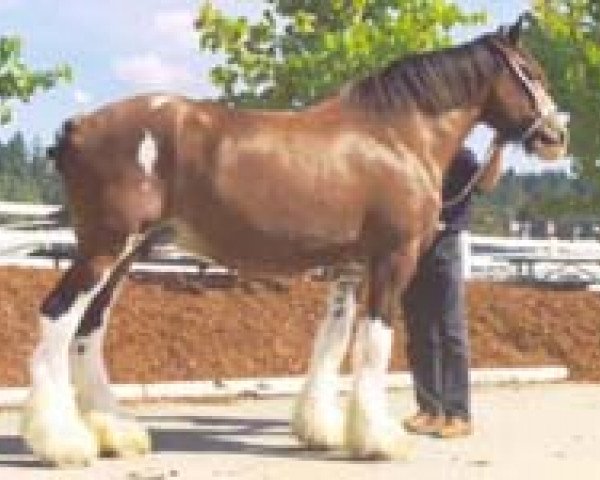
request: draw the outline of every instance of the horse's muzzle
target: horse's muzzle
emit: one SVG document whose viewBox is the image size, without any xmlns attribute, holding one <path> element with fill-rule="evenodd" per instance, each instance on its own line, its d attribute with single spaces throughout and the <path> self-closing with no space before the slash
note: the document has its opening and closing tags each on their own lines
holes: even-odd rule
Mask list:
<svg viewBox="0 0 600 480">
<path fill-rule="evenodd" d="M 553 161 L 564 157 L 567 153 L 569 138 L 569 134 L 568 125 L 570 117 L 567 113 L 558 112 L 541 119 L 538 123 L 536 128 L 532 130 L 524 141 L 525 147 L 528 152 L 538 155 L 542 159 L 548 161 Z"/>
</svg>

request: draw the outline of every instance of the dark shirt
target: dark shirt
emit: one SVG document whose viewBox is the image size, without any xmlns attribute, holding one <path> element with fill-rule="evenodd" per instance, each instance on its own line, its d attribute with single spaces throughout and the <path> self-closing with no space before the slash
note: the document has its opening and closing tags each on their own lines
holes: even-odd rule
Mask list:
<svg viewBox="0 0 600 480">
<path fill-rule="evenodd" d="M 443 202 L 451 201 L 461 194 L 464 188 L 477 172 L 479 168 L 475 155 L 469 148 L 462 148 L 456 155 L 451 164 L 446 174 L 443 185 L 442 196 Z M 442 208 L 441 216 L 440 220 L 445 224 L 445 231 L 450 232 L 458 232 L 468 228 L 470 220 L 471 204 L 473 189 L 463 199 L 454 205 Z"/>
</svg>

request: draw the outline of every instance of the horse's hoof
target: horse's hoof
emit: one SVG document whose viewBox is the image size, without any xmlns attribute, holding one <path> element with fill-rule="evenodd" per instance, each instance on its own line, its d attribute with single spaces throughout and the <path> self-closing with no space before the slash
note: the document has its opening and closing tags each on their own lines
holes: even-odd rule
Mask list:
<svg viewBox="0 0 600 480">
<path fill-rule="evenodd" d="M 22 420 L 21 428 L 23 437 L 34 454 L 44 461 L 61 468 L 88 466 L 98 457 L 99 451 L 95 436 L 78 417 L 65 411 L 59 411 L 43 410 L 26 407 Z"/>
<path fill-rule="evenodd" d="M 405 435 L 395 429 L 393 431 L 379 434 L 377 437 L 373 436 L 369 438 L 346 438 L 346 442 L 345 447 L 351 458 L 359 460 L 384 461 L 397 460 L 407 461 L 412 449 L 407 440 Z"/>
<path fill-rule="evenodd" d="M 372 460 L 407 460 L 412 449 L 407 436 L 400 427 L 387 416 L 386 410 L 383 406 L 379 409 L 368 412 L 358 406 L 351 398 L 349 406 L 345 432 L 344 447 L 353 459 Z"/>
<path fill-rule="evenodd" d="M 85 415 L 85 420 L 91 430 L 95 433 L 101 455 L 111 457 L 131 457 L 140 456 L 148 453 L 151 449 L 151 441 L 148 432 L 135 420 L 121 415 L 108 412 L 96 411 L 91 411 Z"/>
<path fill-rule="evenodd" d="M 318 399 L 301 396 L 296 405 L 292 421 L 292 431 L 307 448 L 315 450 L 329 450 L 342 447 L 344 438 L 344 420 L 342 411 L 335 401 L 325 401 Z"/>
</svg>

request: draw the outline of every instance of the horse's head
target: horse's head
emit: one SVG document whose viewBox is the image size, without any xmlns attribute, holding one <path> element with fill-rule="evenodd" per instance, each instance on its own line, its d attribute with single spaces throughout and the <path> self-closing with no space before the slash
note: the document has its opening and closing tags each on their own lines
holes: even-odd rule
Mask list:
<svg viewBox="0 0 600 480">
<path fill-rule="evenodd" d="M 558 110 L 548 91 L 548 84 L 544 70 L 531 54 L 522 47 L 520 40 L 523 22 L 522 16 L 516 24 L 508 28 L 502 28 L 496 33 L 487 37 L 491 47 L 499 57 L 503 67 L 493 83 L 484 114 L 485 121 L 508 140 L 521 143 L 529 153 L 534 153 L 546 160 L 554 160 L 566 155 L 568 140 L 568 128 L 569 115 Z"/>
</svg>

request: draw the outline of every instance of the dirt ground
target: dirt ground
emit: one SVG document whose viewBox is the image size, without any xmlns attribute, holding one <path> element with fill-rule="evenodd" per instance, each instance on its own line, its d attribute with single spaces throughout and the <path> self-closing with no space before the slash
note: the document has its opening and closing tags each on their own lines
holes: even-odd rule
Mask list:
<svg viewBox="0 0 600 480">
<path fill-rule="evenodd" d="M 276 289 L 263 285 L 238 285 L 228 288 L 208 288 L 180 281 L 156 282 L 129 280 L 114 311 L 106 347 L 112 380 L 116 382 L 137 382 L 212 379 L 264 375 L 301 374 L 305 372 L 313 337 L 324 312 L 328 283 L 297 278 L 284 288 Z M 468 289 L 468 298 L 473 366 L 524 366 L 563 364 L 569 367 L 574 380 L 600 381 L 600 294 L 583 291 L 548 289 L 492 283 L 471 283 Z M 58 278 L 58 272 L 3 267 L 0 271 L 0 385 L 23 385 L 27 383 L 27 361 L 37 337 L 37 310 L 40 302 Z M 404 336 L 399 318 L 392 369 L 406 369 Z"/>
</svg>

